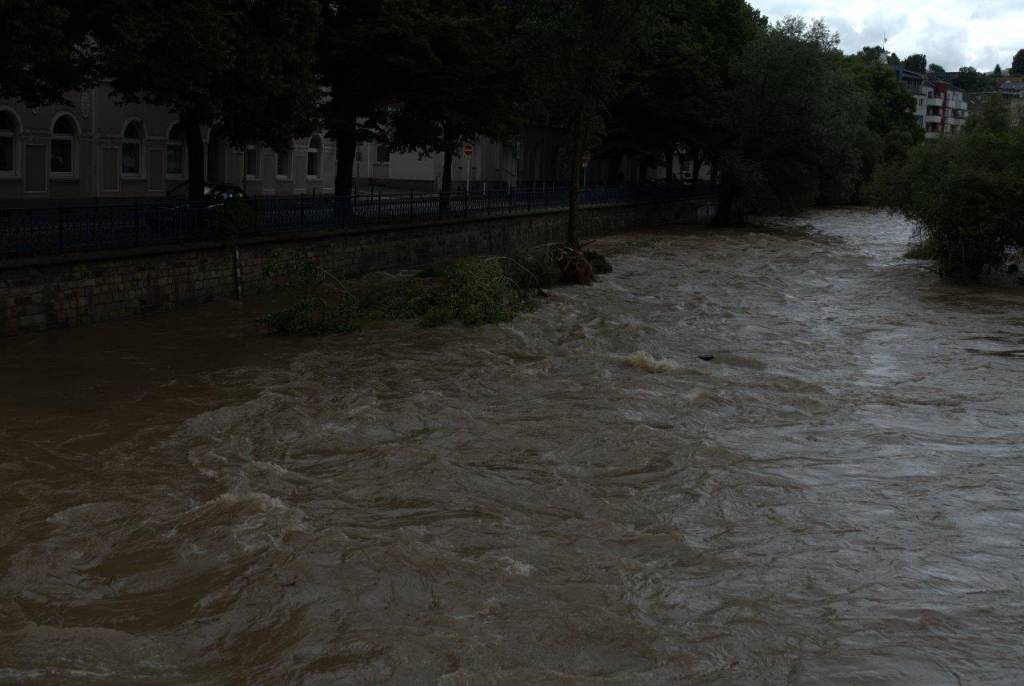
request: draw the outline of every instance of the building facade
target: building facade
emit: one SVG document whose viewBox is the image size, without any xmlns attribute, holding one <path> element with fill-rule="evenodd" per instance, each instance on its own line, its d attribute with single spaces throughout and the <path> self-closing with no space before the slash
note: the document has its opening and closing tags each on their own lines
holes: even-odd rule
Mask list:
<svg viewBox="0 0 1024 686">
<path fill-rule="evenodd" d="M 103 87 L 68 95 L 68 105 L 55 105 L 31 109 L 10 101 L 0 101 L 0 200 L 8 204 L 83 198 L 160 198 L 179 191 L 188 178 L 188 151 L 175 114 L 165 108 L 150 105 L 117 103 Z M 250 195 L 286 195 L 333 193 L 337 151 L 333 142 L 321 133 L 294 140 L 287 151 L 275 151 L 251 145 L 242 150 L 231 146 L 218 126 L 203 128 L 206 182 L 239 185 Z"/>
<path fill-rule="evenodd" d="M 959 133 L 966 122 L 969 107 L 963 91 L 946 81 L 935 79 L 928 75 L 906 69 L 896 65 L 895 70 L 899 79 L 914 97 L 916 102 L 915 115 L 919 125 L 925 132 L 925 139 L 935 139 L 941 136 Z"/>
</svg>

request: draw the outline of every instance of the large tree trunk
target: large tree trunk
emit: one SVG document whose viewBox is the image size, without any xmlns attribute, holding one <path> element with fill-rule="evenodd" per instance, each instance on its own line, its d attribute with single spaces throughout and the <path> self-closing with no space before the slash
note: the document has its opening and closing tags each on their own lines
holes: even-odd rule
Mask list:
<svg viewBox="0 0 1024 686">
<path fill-rule="evenodd" d="M 205 163 L 204 146 L 199 121 L 186 115 L 181 117 L 180 123 L 183 130 L 187 148 L 188 164 L 188 200 L 203 200 L 205 195 Z"/>
<path fill-rule="evenodd" d="M 736 191 L 733 185 L 730 181 L 726 180 L 722 185 L 719 194 L 717 211 L 713 223 L 716 226 L 724 227 L 740 225 L 742 221 L 737 219 L 734 215 L 734 206 L 736 195 Z"/>
<path fill-rule="evenodd" d="M 347 199 L 351 198 L 353 187 L 353 168 L 357 145 L 356 134 L 356 121 L 354 116 L 336 130 L 337 140 L 337 165 L 335 179 L 335 197 Z"/>
<path fill-rule="evenodd" d="M 666 173 L 665 177 L 666 181 L 675 181 L 674 168 L 674 164 L 676 157 L 676 151 L 677 147 L 674 143 L 666 146 L 664 153 L 665 153 L 666 169 Z"/>
</svg>

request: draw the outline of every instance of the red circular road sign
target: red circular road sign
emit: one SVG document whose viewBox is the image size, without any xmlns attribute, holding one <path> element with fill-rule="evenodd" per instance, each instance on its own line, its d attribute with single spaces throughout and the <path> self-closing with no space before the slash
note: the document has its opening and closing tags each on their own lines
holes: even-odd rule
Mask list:
<svg viewBox="0 0 1024 686">
<path fill-rule="evenodd" d="M 464 145 L 463 150 L 464 155 L 468 157 L 473 155 L 474 150 L 474 146 L 468 143 Z"/>
</svg>

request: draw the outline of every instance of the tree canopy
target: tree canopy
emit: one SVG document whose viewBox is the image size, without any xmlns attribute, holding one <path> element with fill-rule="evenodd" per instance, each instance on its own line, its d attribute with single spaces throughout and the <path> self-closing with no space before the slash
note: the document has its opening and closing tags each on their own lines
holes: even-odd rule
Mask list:
<svg viewBox="0 0 1024 686">
<path fill-rule="evenodd" d="M 1024 49 L 1020 49 L 1015 54 L 1012 61 L 1011 70 L 1012 73 L 1018 75 L 1024 75 Z"/>
<path fill-rule="evenodd" d="M 925 73 L 928 67 L 927 57 L 923 54 L 912 54 L 903 60 L 902 65 L 909 70 Z"/>
</svg>

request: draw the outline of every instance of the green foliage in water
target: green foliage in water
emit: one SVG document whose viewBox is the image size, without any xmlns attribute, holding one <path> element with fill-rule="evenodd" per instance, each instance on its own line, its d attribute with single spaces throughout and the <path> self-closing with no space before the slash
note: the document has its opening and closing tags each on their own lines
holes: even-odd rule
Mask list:
<svg viewBox="0 0 1024 686">
<path fill-rule="evenodd" d="M 962 134 L 943 138 L 912 150 L 904 163 L 886 166 L 875 180 L 875 197 L 878 204 L 902 213 L 920 226 L 922 243 L 935 261 L 940 273 L 946 277 L 975 279 L 1002 266 L 1010 252 L 1024 246 L 1024 126 L 1011 126 L 1010 113 L 1000 100 L 993 100 L 975 114 Z"/>
<path fill-rule="evenodd" d="M 429 285 L 422 279 L 412 279 L 394 278 L 375 282 L 361 295 L 359 305 L 361 317 L 367 320 L 397 320 L 418 318 L 426 314 L 432 303 L 436 286 Z"/>
<path fill-rule="evenodd" d="M 264 268 L 264 277 L 281 281 L 288 288 L 298 293 L 294 301 L 286 307 L 262 317 L 261 321 L 272 334 L 300 336 L 348 333 L 358 328 L 359 312 L 359 302 L 346 287 L 343 281 L 322 268 L 317 262 L 300 253 L 289 255 L 277 255 L 268 260 Z"/>
<path fill-rule="evenodd" d="M 442 271 L 443 283 L 432 296 L 431 303 L 422 318 L 423 325 L 436 326 L 458 321 L 468 326 L 510 321 L 521 311 L 529 306 L 529 298 L 505 272 L 499 258 L 470 258 L 453 263 Z"/>
<path fill-rule="evenodd" d="M 457 322 L 472 326 L 510 321 L 519 313 L 532 307 L 532 294 L 542 285 L 552 285 L 558 281 L 558 270 L 548 248 L 525 261 L 536 270 L 536 274 L 518 260 L 500 257 L 463 259 L 435 272 L 437 278 L 387 278 L 358 283 L 359 296 L 355 295 L 345 282 L 321 268 L 315 261 L 301 254 L 270 259 L 264 271 L 267 277 L 277 279 L 298 294 L 287 306 L 260 319 L 270 333 L 285 335 L 314 335 L 351 332 L 367 321 L 382 320 L 419 319 L 424 326 L 436 326 Z M 513 278 L 509 274 L 520 274 L 521 282 Z"/>
<path fill-rule="evenodd" d="M 507 258 L 503 258 L 501 262 L 505 275 L 519 288 L 523 290 L 550 288 L 558 284 L 561 278 L 561 274 L 552 247 L 544 245 L 518 252 Z"/>
</svg>

